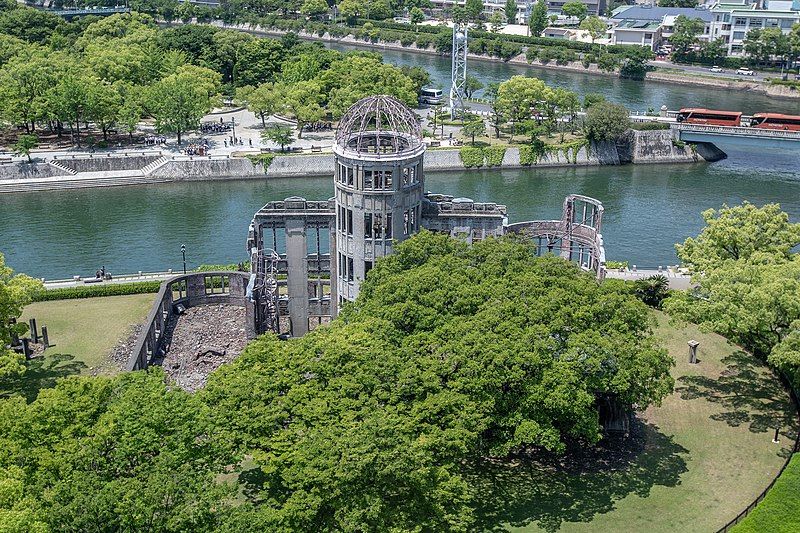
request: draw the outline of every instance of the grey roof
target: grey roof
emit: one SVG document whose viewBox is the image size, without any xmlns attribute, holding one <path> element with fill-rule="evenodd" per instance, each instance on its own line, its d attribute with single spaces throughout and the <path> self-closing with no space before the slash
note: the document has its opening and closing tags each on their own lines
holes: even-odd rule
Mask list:
<svg viewBox="0 0 800 533">
<path fill-rule="evenodd" d="M 635 5 L 637 6 L 630 6 L 626 9 L 618 9 L 611 18 L 615 20 L 627 19 L 661 21 L 664 16 L 672 15 L 676 16 L 680 15 L 684 15 L 690 18 L 699 18 L 706 22 L 712 22 L 712 13 L 707 9 L 684 8 L 672 7 L 647 7 Z"/>
</svg>

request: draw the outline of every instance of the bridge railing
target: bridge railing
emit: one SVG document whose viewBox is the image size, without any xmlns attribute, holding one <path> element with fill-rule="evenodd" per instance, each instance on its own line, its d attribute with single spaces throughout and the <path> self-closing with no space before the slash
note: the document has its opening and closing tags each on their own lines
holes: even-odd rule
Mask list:
<svg viewBox="0 0 800 533">
<path fill-rule="evenodd" d="M 800 131 L 763 129 L 748 127 L 701 125 L 697 124 L 675 123 L 671 128 L 681 131 L 704 133 L 714 133 L 724 135 L 730 135 L 754 137 L 764 137 L 781 138 L 800 139 Z"/>
</svg>

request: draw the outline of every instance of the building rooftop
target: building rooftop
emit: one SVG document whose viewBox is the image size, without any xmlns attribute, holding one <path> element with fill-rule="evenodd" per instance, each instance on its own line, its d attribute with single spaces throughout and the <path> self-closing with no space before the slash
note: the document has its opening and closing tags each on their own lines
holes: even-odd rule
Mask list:
<svg viewBox="0 0 800 533">
<path fill-rule="evenodd" d="M 675 16 L 684 15 L 690 18 L 699 18 L 705 22 L 711 22 L 712 18 L 712 13 L 707 9 L 668 7 L 654 7 L 636 5 L 632 6 L 622 6 L 614 11 L 611 18 L 614 20 L 624 20 L 628 19 L 646 21 L 656 21 L 660 22 L 665 16 Z"/>
</svg>

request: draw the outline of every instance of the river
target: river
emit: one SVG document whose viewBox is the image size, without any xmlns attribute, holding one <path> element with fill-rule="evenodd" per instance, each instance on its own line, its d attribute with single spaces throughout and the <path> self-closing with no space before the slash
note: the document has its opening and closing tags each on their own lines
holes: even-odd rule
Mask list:
<svg viewBox="0 0 800 533">
<path fill-rule="evenodd" d="M 245 242 L 250 216 L 267 201 L 298 195 L 323 200 L 332 194 L 332 180 L 319 178 L 188 182 L 135 187 L 55 191 L 0 196 L 0 250 L 14 269 L 38 277 L 54 278 L 91 274 L 102 265 L 114 273 L 181 268 L 180 244 L 186 244 L 188 265 L 237 262 L 246 259 Z M 800 221 L 800 170 L 797 165 L 797 148 L 774 150 L 756 149 L 742 141 L 719 146 L 731 156 L 726 160 L 711 164 L 635 166 L 557 169 L 495 170 L 426 174 L 426 190 L 507 204 L 511 221 L 558 218 L 564 196 L 573 192 L 599 198 L 606 207 L 603 230 L 608 259 L 627 260 L 642 267 L 675 264 L 674 244 L 696 233 L 702 226 L 701 211 L 747 200 L 755 204 L 779 201 L 794 221 Z M 700 88 L 625 81 L 614 78 L 539 69 L 529 70 L 550 84 L 564 86 L 580 92 L 600 92 L 630 108 L 693 105 L 708 105 L 752 112 L 756 110 L 791 111 L 800 104 L 767 99 L 756 95 Z M 387 62 L 422 64 L 439 80 L 449 77 L 449 62 L 435 56 L 386 51 Z M 499 63 L 471 62 L 472 72 L 486 80 L 501 80 L 528 69 Z"/>
</svg>

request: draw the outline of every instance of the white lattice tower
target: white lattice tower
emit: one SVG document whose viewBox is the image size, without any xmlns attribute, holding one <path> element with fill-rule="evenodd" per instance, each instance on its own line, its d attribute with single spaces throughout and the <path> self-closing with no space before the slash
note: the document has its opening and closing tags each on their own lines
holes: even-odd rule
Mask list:
<svg viewBox="0 0 800 533">
<path fill-rule="evenodd" d="M 464 114 L 464 106 L 465 90 L 467 74 L 467 42 L 468 26 L 464 23 L 454 23 L 453 30 L 451 76 L 450 106 L 451 116 L 452 120 Z"/>
</svg>

